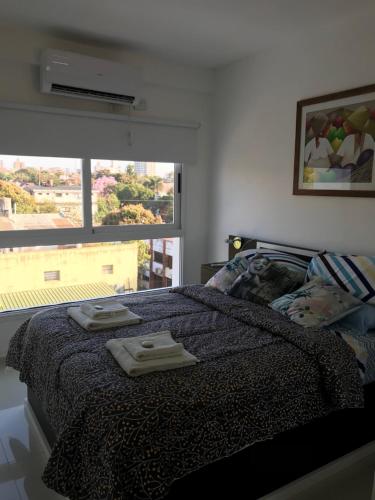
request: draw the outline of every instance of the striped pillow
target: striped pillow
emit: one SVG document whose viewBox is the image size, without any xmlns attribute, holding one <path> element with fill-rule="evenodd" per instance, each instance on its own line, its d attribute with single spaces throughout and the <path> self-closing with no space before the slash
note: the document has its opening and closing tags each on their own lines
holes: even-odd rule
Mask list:
<svg viewBox="0 0 375 500">
<path fill-rule="evenodd" d="M 291 254 L 280 252 L 274 250 L 264 249 L 252 249 L 235 254 L 238 256 L 243 257 L 249 260 L 251 258 L 257 253 L 263 254 L 262 256 L 266 257 L 270 260 L 278 264 L 286 267 L 290 270 L 300 272 L 306 274 L 308 268 L 309 262 Z"/>
<path fill-rule="evenodd" d="M 325 253 L 314 257 L 309 264 L 307 275 L 307 281 L 315 276 L 319 276 L 325 281 L 340 287 L 363 301 L 371 304 L 375 304 L 375 257 L 347 255 L 338 255 L 329 253 Z"/>
</svg>

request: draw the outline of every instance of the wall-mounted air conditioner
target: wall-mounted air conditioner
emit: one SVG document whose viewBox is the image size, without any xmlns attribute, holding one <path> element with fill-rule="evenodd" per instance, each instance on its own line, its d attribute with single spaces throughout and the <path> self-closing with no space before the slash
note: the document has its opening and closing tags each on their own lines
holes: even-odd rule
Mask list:
<svg viewBox="0 0 375 500">
<path fill-rule="evenodd" d="M 40 71 L 41 79 L 41 91 L 45 93 L 120 104 L 126 104 L 136 107 L 140 100 L 141 72 L 138 68 L 101 59 L 59 50 L 48 49 L 42 52 Z"/>
</svg>

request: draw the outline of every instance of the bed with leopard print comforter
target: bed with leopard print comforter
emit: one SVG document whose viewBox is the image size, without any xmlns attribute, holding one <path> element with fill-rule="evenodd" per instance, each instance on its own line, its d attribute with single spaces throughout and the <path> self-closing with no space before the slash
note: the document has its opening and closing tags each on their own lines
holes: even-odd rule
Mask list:
<svg viewBox="0 0 375 500">
<path fill-rule="evenodd" d="M 20 371 L 20 379 L 28 384 L 40 401 L 58 437 L 43 475 L 44 482 L 51 488 L 71 499 L 109 499 L 139 500 L 164 498 L 174 481 L 207 464 L 232 454 L 256 442 L 269 439 L 277 434 L 328 414 L 337 409 L 363 407 L 363 391 L 354 353 L 347 344 L 331 332 L 303 328 L 268 308 L 228 296 L 208 287 L 186 286 L 157 295 L 137 294 L 124 298 L 124 303 L 144 318 L 142 324 L 104 330 L 93 333 L 84 330 L 66 315 L 66 307 L 58 307 L 39 313 L 19 328 L 12 339 L 6 363 Z M 120 368 L 105 347 L 107 339 L 145 334 L 169 328 L 175 338 L 201 361 L 195 366 L 130 378 Z"/>
</svg>

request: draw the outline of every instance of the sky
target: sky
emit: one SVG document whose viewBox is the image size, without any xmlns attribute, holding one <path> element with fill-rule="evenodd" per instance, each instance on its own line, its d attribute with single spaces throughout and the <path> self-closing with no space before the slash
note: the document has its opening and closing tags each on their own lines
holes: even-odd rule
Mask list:
<svg viewBox="0 0 375 500">
<path fill-rule="evenodd" d="M 15 161 L 18 159 L 28 167 L 33 167 L 37 168 L 41 167 L 46 169 L 51 168 L 60 168 L 63 170 L 73 170 L 75 171 L 81 167 L 81 159 L 54 157 L 19 156 L 15 155 L 0 155 L 0 161 L 5 168 L 12 168 Z M 173 171 L 174 163 L 160 163 L 156 163 L 156 175 L 163 176 Z M 111 167 L 111 160 L 98 160 L 92 160 L 94 166 L 99 161 L 103 167 Z M 126 165 L 135 163 L 132 161 L 127 161 L 125 160 L 120 162 Z"/>
</svg>

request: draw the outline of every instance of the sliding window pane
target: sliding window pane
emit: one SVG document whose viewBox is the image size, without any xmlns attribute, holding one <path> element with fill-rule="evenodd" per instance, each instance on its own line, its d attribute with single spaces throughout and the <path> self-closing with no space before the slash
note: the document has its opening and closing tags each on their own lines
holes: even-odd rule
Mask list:
<svg viewBox="0 0 375 500">
<path fill-rule="evenodd" d="M 160 239 L 67 245 L 57 246 L 10 248 L 0 249 L 0 312 L 92 299 L 156 288 L 179 285 L 180 270 L 179 265 L 179 238 L 164 238 Z"/>
<path fill-rule="evenodd" d="M 93 222 L 94 226 L 106 226 L 139 224 L 143 225 L 158 224 L 170 224 L 174 222 L 174 199 L 175 167 L 174 163 L 140 162 L 91 159 L 92 193 L 97 202 L 92 204 Z"/>
<path fill-rule="evenodd" d="M 82 160 L 72 158 L 0 155 L 0 231 L 49 229 L 82 227 L 82 185 L 81 180 Z"/>
</svg>

